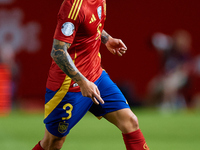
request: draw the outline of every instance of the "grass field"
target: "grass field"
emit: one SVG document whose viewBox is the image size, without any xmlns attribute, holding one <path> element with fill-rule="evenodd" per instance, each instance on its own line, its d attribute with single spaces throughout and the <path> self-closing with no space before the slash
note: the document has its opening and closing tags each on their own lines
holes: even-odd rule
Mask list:
<svg viewBox="0 0 200 150">
<path fill-rule="evenodd" d="M 132 109 L 139 118 L 140 127 L 142 131 L 151 150 L 195 150 L 199 149 L 200 141 L 200 111 L 195 111 L 190 112 L 186 111 L 177 112 L 172 114 L 164 115 L 160 113 L 156 110 L 150 109 Z M 71 131 L 67 138 L 65 143 L 62 149 L 69 150 L 125 150 L 125 147 L 123 143 L 121 132 L 114 126 L 109 123 L 104 119 L 99 120 L 89 113 L 71 130 Z M 34 145 L 43 137 L 44 130 L 43 119 L 43 113 L 33 114 L 27 113 L 20 111 L 14 111 L 7 117 L 0 117 L 0 150 L 31 150 Z"/>
</svg>

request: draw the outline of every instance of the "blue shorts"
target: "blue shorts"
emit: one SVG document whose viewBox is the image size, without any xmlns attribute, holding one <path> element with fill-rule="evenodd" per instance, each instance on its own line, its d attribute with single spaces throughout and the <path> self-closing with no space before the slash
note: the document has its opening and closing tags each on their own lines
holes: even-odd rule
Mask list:
<svg viewBox="0 0 200 150">
<path fill-rule="evenodd" d="M 108 74 L 104 71 L 103 71 L 101 76 L 99 78 L 95 83 L 97 86 L 100 92 L 100 94 L 105 103 L 103 104 L 95 105 L 91 99 L 92 98 L 84 97 L 82 96 L 81 92 L 68 92 L 63 97 L 59 95 L 63 95 L 58 93 L 63 91 L 52 91 L 48 89 L 46 89 L 45 100 L 45 117 L 44 122 L 46 125 L 47 130 L 52 134 L 59 137 L 62 137 L 68 134 L 71 128 L 85 115 L 88 110 L 92 113 L 97 117 L 101 117 L 110 112 L 111 112 L 126 108 L 130 108 L 124 96 L 121 92 L 117 86 L 110 78 Z M 50 106 L 46 105 L 53 99 L 51 98 L 58 99 L 54 102 L 52 102 Z"/>
</svg>

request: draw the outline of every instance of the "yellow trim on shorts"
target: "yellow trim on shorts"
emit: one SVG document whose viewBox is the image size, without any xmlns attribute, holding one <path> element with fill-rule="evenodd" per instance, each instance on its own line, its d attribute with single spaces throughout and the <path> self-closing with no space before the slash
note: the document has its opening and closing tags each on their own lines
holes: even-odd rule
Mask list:
<svg viewBox="0 0 200 150">
<path fill-rule="evenodd" d="M 47 118 L 50 113 L 55 109 L 62 100 L 67 93 L 69 89 L 72 79 L 70 77 L 66 76 L 64 81 L 61 87 L 60 88 L 50 101 L 45 104 L 45 118 Z"/>
<path fill-rule="evenodd" d="M 62 100 L 67 93 L 70 87 L 72 79 L 68 76 L 66 75 L 65 79 L 61 87 L 60 88 L 50 101 L 45 104 L 45 118 L 55 109 Z M 75 64 L 75 59 L 77 58 L 77 54 L 75 51 L 75 55 L 73 61 Z"/>
<path fill-rule="evenodd" d="M 66 75 L 65 79 L 61 87 L 60 88 L 50 101 L 45 104 L 45 118 L 55 109 L 62 100 L 69 90 L 71 83 L 72 79 L 70 77 Z M 77 54 L 75 51 L 75 55 L 73 61 L 75 64 L 75 59 L 77 58 Z"/>
</svg>

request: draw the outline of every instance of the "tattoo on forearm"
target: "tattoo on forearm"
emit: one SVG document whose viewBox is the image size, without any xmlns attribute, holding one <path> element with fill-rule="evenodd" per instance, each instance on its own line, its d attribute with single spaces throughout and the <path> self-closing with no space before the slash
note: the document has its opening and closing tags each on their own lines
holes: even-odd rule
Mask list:
<svg viewBox="0 0 200 150">
<path fill-rule="evenodd" d="M 108 40 L 110 35 L 104 30 L 103 29 L 101 36 L 101 40 L 103 44 L 106 44 Z"/>
<path fill-rule="evenodd" d="M 66 74 L 76 82 L 77 82 L 84 78 L 82 74 L 79 72 L 71 58 L 68 52 L 67 53 L 67 49 L 71 46 L 71 44 L 63 42 L 54 42 L 54 43 L 51 54 L 52 57 L 56 63 L 65 74 Z"/>
</svg>

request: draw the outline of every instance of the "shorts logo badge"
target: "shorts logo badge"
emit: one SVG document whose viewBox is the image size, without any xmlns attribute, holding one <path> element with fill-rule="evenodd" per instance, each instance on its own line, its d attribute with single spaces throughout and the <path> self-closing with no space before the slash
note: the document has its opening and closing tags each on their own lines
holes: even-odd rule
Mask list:
<svg viewBox="0 0 200 150">
<path fill-rule="evenodd" d="M 66 132 L 69 125 L 69 123 L 61 122 L 60 122 L 58 127 L 58 131 L 63 134 L 64 133 Z"/>
<path fill-rule="evenodd" d="M 97 9 L 97 11 L 99 19 L 101 19 L 102 11 L 102 7 L 100 5 Z"/>
</svg>

